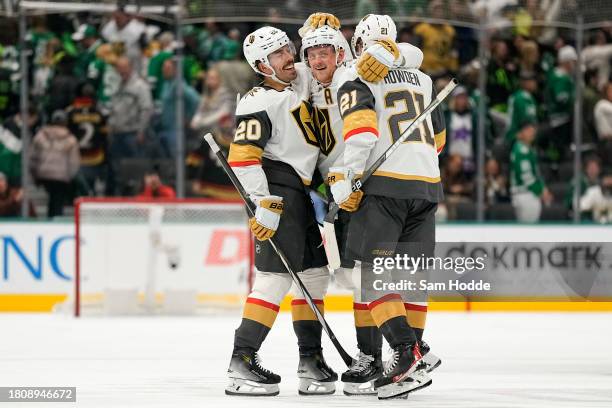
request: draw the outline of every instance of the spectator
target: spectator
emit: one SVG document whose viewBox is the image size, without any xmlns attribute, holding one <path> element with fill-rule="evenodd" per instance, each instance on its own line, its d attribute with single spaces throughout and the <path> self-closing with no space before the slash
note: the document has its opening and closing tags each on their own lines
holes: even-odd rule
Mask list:
<svg viewBox="0 0 612 408">
<path fill-rule="evenodd" d="M 600 191 L 595 194 L 594 190 L 588 191 L 593 187 L 599 187 L 602 185 L 601 172 L 601 162 L 598 156 L 590 156 L 585 159 L 584 164 L 584 170 L 580 175 L 579 179 L 580 187 L 580 199 L 579 204 L 581 207 L 581 211 L 586 218 L 592 219 L 592 204 L 588 205 L 582 205 L 586 202 L 592 201 L 595 196 L 599 195 Z M 575 184 L 572 182 L 567 190 L 564 200 L 565 206 L 569 209 L 573 209 L 574 188 Z"/>
<path fill-rule="evenodd" d="M 569 152 L 567 148 L 570 144 L 572 131 L 571 121 L 573 110 L 575 86 L 573 76 L 577 60 L 577 55 L 575 49 L 570 46 L 563 46 L 558 53 L 558 63 L 557 67 L 549 72 L 547 80 L 544 98 L 550 131 L 548 158 L 554 161 L 559 161 Z"/>
<path fill-rule="evenodd" d="M 510 97 L 508 103 L 509 126 L 505 136 L 506 143 L 510 146 L 516 141 L 516 136 L 522 125 L 527 122 L 532 123 L 537 123 L 537 107 L 534 95 L 537 90 L 537 83 L 535 75 L 533 72 L 522 71 L 520 75 L 520 89 L 513 93 Z"/>
<path fill-rule="evenodd" d="M 235 188 L 219 163 L 218 159 L 207 144 L 201 144 L 197 160 L 192 153 L 192 158 L 197 161 L 192 161 L 192 166 L 196 172 L 197 178 L 192 185 L 192 190 L 195 195 L 213 198 L 229 200 L 235 200 L 240 198 Z M 219 120 L 219 124 L 213 131 L 214 138 L 226 155 L 228 151 L 230 143 L 233 141 L 235 126 L 232 115 L 227 115 Z"/>
<path fill-rule="evenodd" d="M 121 7 L 112 14 L 112 18 L 109 22 L 105 24 L 101 31 L 102 36 L 108 43 L 121 43 L 125 50 L 126 55 L 129 59 L 136 72 L 140 72 L 141 54 L 142 56 L 140 43 L 146 28 L 142 22 L 126 13 Z"/>
<path fill-rule="evenodd" d="M 91 84 L 86 83 L 82 86 L 78 96 L 67 110 L 68 120 L 68 126 L 71 132 L 78 139 L 81 160 L 78 180 L 80 189 L 87 195 L 102 195 L 107 185 L 107 170 L 108 129 L 105 116 L 100 109 L 95 98 L 95 90 Z"/>
<path fill-rule="evenodd" d="M 504 40 L 497 39 L 493 41 L 492 48 L 491 59 L 488 65 L 487 84 L 486 88 L 491 110 L 503 113 L 507 111 L 507 102 L 510 95 L 515 88 L 516 78 L 516 66 L 511 62 L 508 45 Z"/>
<path fill-rule="evenodd" d="M 612 141 L 612 82 L 608 82 L 604 87 L 603 98 L 595 105 L 594 112 L 595 123 L 598 136 L 600 140 Z"/>
<path fill-rule="evenodd" d="M 581 185 L 581 195 L 579 201 L 580 211 L 589 218 L 598 222 L 612 222 L 612 219 L 608 218 L 609 213 L 612 208 L 612 198 L 610 193 L 612 192 L 612 176 L 607 176 L 601 177 L 601 164 L 598 158 L 592 157 L 586 160 L 585 167 L 585 175 L 582 176 L 580 181 Z M 573 196 L 573 190 L 568 192 L 568 196 L 565 202 L 569 202 L 571 207 Z"/>
<path fill-rule="evenodd" d="M 151 86 L 154 100 L 159 100 L 161 94 L 163 79 L 164 81 L 163 70 L 163 65 L 165 61 L 173 57 L 174 39 L 174 34 L 167 31 L 159 35 L 159 43 L 160 49 L 158 53 L 151 57 L 147 70 L 147 78 Z"/>
<path fill-rule="evenodd" d="M 222 60 L 226 54 L 226 49 L 229 39 L 220 28 L 218 23 L 210 21 L 206 23 L 206 30 L 208 35 L 203 45 L 203 49 L 205 57 L 206 64 L 211 64 Z"/>
<path fill-rule="evenodd" d="M 11 187 L 5 174 L 0 171 L 0 217 L 17 217 L 20 213 L 20 209 L 23 196 L 23 192 L 21 188 Z"/>
<path fill-rule="evenodd" d="M 510 201 L 508 193 L 507 177 L 501 173 L 499 162 L 493 158 L 489 158 L 485 165 L 485 200 L 488 205 L 492 205 Z"/>
<path fill-rule="evenodd" d="M 583 93 L 583 142 L 596 142 L 598 138 L 595 121 L 595 107 L 601 98 L 601 94 L 598 90 L 597 82 L 598 80 L 596 71 L 592 70 L 586 70 L 584 77 L 585 87 Z"/>
<path fill-rule="evenodd" d="M 468 174 L 473 173 L 475 169 L 476 133 L 477 129 L 476 120 L 476 116 L 471 107 L 468 95 L 467 89 L 462 86 L 458 86 L 453 92 L 449 104 L 448 117 L 446 118 L 447 130 L 447 150 L 450 155 L 459 155 L 462 159 L 463 170 Z"/>
<path fill-rule="evenodd" d="M 606 165 L 612 165 L 612 82 L 608 82 L 604 87 L 604 97 L 595 105 L 594 114 L 595 125 L 599 141 L 599 148 Z"/>
<path fill-rule="evenodd" d="M 73 33 L 71 38 L 75 41 L 79 42 L 82 49 L 78 56 L 74 69 L 75 75 L 79 78 L 83 78 L 87 76 L 89 67 L 92 62 L 96 60 L 96 53 L 98 48 L 102 43 L 102 42 L 95 27 L 88 24 L 82 24 L 75 33 Z"/>
<path fill-rule="evenodd" d="M 205 90 L 196 113 L 193 117 L 191 124 L 192 129 L 196 130 L 200 130 L 204 132 L 212 130 L 221 118 L 227 115 L 233 115 L 234 107 L 235 103 L 234 98 L 229 92 L 222 82 L 219 70 L 212 68 L 206 73 Z"/>
<path fill-rule="evenodd" d="M 176 194 L 174 190 L 171 186 L 165 185 L 162 182 L 160 178 L 158 168 L 154 167 L 144 175 L 144 182 L 143 191 L 136 198 L 143 199 L 166 198 L 172 199 L 176 197 Z"/>
<path fill-rule="evenodd" d="M 89 64 L 87 74 L 88 82 L 92 83 L 97 91 L 96 99 L 103 104 L 107 104 L 119 88 L 121 81 L 121 77 L 115 68 L 119 55 L 117 54 L 118 50 L 109 44 L 101 44 L 96 51 L 96 59 Z"/>
<path fill-rule="evenodd" d="M 21 129 L 24 124 L 21 118 L 21 113 L 18 112 L 3 123 L 0 127 L 0 171 L 7 176 L 9 184 L 19 184 L 21 180 L 22 152 Z M 38 114 L 35 106 L 30 105 L 28 117 L 25 122 L 31 134 L 35 128 L 38 118 Z"/>
<path fill-rule="evenodd" d="M 237 55 L 239 55 L 242 47 L 241 34 L 237 28 L 233 28 L 228 31 L 226 44 L 225 45 L 224 53 L 221 60 L 231 60 L 235 59 Z"/>
<path fill-rule="evenodd" d="M 35 64 L 33 68 L 32 95 L 37 96 L 42 102 L 48 95 L 47 88 L 52 77 L 55 66 L 62 58 L 64 54 L 61 47 L 62 45 L 58 38 L 54 37 L 42 43 L 46 46 L 45 53 L 39 64 Z"/>
<path fill-rule="evenodd" d="M 228 49 L 226 56 L 226 60 L 218 62 L 212 66 L 221 76 L 221 80 L 228 90 L 231 96 L 238 94 L 243 95 L 255 86 L 257 82 L 257 78 L 252 69 L 241 57 L 241 47 Z"/>
<path fill-rule="evenodd" d="M 43 185 L 49 196 L 47 217 L 63 216 L 63 209 L 65 201 L 70 193 L 70 186 L 79 169 L 80 164 L 79 145 L 77 139 L 67 128 L 67 116 L 65 112 L 59 110 L 52 113 L 50 124 L 41 128 L 33 139 L 30 165 L 30 169 L 35 180 Z"/>
<path fill-rule="evenodd" d="M 519 62 L 518 66 L 519 72 L 531 72 L 535 74 L 533 75 L 539 76 L 540 70 L 540 57 L 539 48 L 536 42 L 529 40 L 522 42 L 520 48 L 518 49 L 519 53 Z"/>
<path fill-rule="evenodd" d="M 11 67 L 10 60 L 5 62 L 5 52 L 2 48 L 0 55 L 0 123 L 1 123 L 17 111 L 19 96 L 14 83 L 15 70 Z"/>
<path fill-rule="evenodd" d="M 32 50 L 32 62 L 34 69 L 40 66 L 46 64 L 48 53 L 47 43 L 52 40 L 57 38 L 55 34 L 48 29 L 45 15 L 33 16 L 31 27 L 33 28 L 26 34 L 26 40 L 29 44 L 28 49 Z"/>
<path fill-rule="evenodd" d="M 116 67 L 117 71 L 121 78 L 121 82 L 117 91 L 112 97 L 110 102 L 110 113 L 108 121 L 111 138 L 110 151 L 109 184 L 108 191 L 116 193 L 117 186 L 115 179 L 121 160 L 141 156 L 145 150 L 146 133 L 153 110 L 153 105 L 149 85 L 141 78 L 134 71 L 130 61 L 127 57 L 121 57 L 117 60 Z"/>
<path fill-rule="evenodd" d="M 456 72 L 458 69 L 458 63 L 457 52 L 455 48 L 455 31 L 453 27 L 447 24 L 421 23 L 415 26 L 414 33 L 416 37 L 417 46 L 423 50 L 424 58 L 421 69 L 426 72 L 431 76 L 438 77 L 450 72 Z M 430 9 L 432 17 L 438 19 L 444 18 L 444 6 L 442 0 L 433 0 L 430 4 Z"/>
<path fill-rule="evenodd" d="M 74 59 L 71 57 L 65 56 L 56 64 L 55 72 L 48 85 L 47 86 L 48 97 L 47 106 L 47 112 L 49 115 L 54 111 L 66 109 L 72 102 L 76 96 L 76 91 L 78 83 L 78 79 L 74 74 Z"/>
<path fill-rule="evenodd" d="M 127 57 L 121 57 L 117 60 L 116 67 L 117 71 L 121 78 L 121 82 L 117 91 L 111 98 L 111 103 L 109 121 L 110 130 L 112 134 L 111 154 L 114 160 L 137 156 L 139 151 L 138 145 L 144 144 L 147 130 L 153 109 L 153 105 L 149 86 L 134 70 L 130 61 Z"/>
<path fill-rule="evenodd" d="M 177 131 L 176 124 L 176 92 L 177 94 L 176 65 L 173 59 L 167 59 L 163 64 L 163 75 L 164 79 L 160 97 L 161 107 L 161 111 L 158 132 L 161 144 L 165 154 L 169 157 L 176 157 L 176 135 Z M 189 123 L 194 115 L 198 106 L 199 100 L 199 96 L 196 90 L 183 81 L 182 85 L 185 123 Z"/>
<path fill-rule="evenodd" d="M 457 203 L 466 201 L 472 197 L 473 191 L 473 184 L 468 178 L 463 169 L 463 160 L 461 156 L 457 154 L 451 154 L 446 161 L 442 174 L 442 180 L 447 210 L 449 219 L 456 219 L 456 211 L 455 207 Z"/>
<path fill-rule="evenodd" d="M 520 2 L 523 3 L 523 7 L 519 8 L 519 9 L 514 16 L 514 29 L 516 35 L 526 37 L 537 38 L 540 34 L 542 28 L 533 26 L 533 21 L 543 21 L 545 16 L 544 10 L 539 7 L 538 1 L 534 0 L 525 0 Z"/>
<path fill-rule="evenodd" d="M 590 45 L 585 48 L 582 53 L 583 60 L 587 68 L 595 70 L 597 73 L 597 86 L 600 90 L 610 78 L 610 75 L 612 71 L 611 67 L 612 51 L 612 44 L 607 41 L 606 35 L 603 30 L 598 30 L 594 35 L 590 42 Z"/>
<path fill-rule="evenodd" d="M 534 123 L 526 122 L 521 128 L 517 135 L 517 140 L 512 148 L 510 160 L 511 170 L 511 183 L 512 203 L 515 209 L 518 221 L 525 222 L 535 222 L 539 220 L 541 214 L 542 202 L 549 204 L 552 200 L 552 196 L 546 187 L 539 173 L 536 153 L 532 145 L 535 139 L 537 129 Z"/>
</svg>

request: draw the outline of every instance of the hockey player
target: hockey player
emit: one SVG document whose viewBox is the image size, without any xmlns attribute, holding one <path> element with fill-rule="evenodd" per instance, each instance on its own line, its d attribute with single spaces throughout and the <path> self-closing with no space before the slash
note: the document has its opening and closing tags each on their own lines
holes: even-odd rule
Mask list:
<svg viewBox="0 0 612 408">
<path fill-rule="evenodd" d="M 274 236 L 322 312 L 323 302 L 329 279 L 327 263 L 313 209 L 305 187 L 310 184 L 319 153 L 319 144 L 314 130 L 308 101 L 311 75 L 307 67 L 295 63 L 293 45 L 284 32 L 272 27 L 262 27 L 246 37 L 243 46 L 245 57 L 253 69 L 265 78 L 262 86 L 254 88 L 243 97 L 237 108 L 237 130 L 230 148 L 228 161 L 256 206 L 255 216 L 249 220 L 251 229 L 257 239 L 255 245 L 256 276 L 252 291 L 247 298 L 241 324 L 235 334 L 234 347 L 229 370 L 230 383 L 226 390 L 226 394 L 276 395 L 281 377 L 262 367 L 257 352 L 273 324 L 283 298 L 290 288 L 292 282 L 283 265 L 267 240 Z M 293 325 L 297 336 L 300 355 L 298 370 L 300 394 L 327 394 L 335 392 L 336 373 L 325 363 L 321 348 L 321 326 L 300 293 L 296 291 L 292 304 Z M 338 25 L 335 17 L 325 14 L 311 16 L 312 25 Z"/>
<path fill-rule="evenodd" d="M 304 34 L 302 39 L 301 58 L 309 66 L 315 80 L 311 89 L 311 99 L 314 110 L 314 121 L 320 140 L 321 153 L 319 157 L 318 170 L 326 176 L 330 167 L 342 165 L 342 155 L 344 151 L 344 142 L 341 136 L 343 123 L 336 101 L 339 80 L 345 70 L 353 64 L 351 51 L 340 32 L 327 25 Z M 354 261 L 343 259 L 341 268 L 335 272 L 336 280 L 345 287 L 354 291 L 354 314 L 358 347 L 360 351 L 353 366 L 343 374 L 341 379 L 344 383 L 344 393 L 348 395 L 362 395 L 375 393 L 373 386 L 373 380 L 382 374 L 382 336 L 372 319 L 366 303 L 361 302 L 361 291 L 352 276 Z M 379 58 L 393 60 L 395 65 L 401 65 L 406 68 L 418 68 L 423 58 L 422 52 L 417 48 L 409 44 L 398 44 L 399 51 L 393 47 L 393 42 L 382 41 L 374 46 L 370 47 L 368 51 Z M 347 211 L 341 211 L 336 226 L 339 242 L 345 242 L 349 216 Z M 363 63 L 357 67 L 358 73 L 368 80 L 374 82 L 383 78 L 386 72 L 375 73 L 368 71 Z M 390 38 L 396 37 L 391 33 Z M 399 57 L 393 53 L 399 53 Z"/>
<path fill-rule="evenodd" d="M 396 151 L 365 184 L 364 191 L 351 192 L 351 183 L 387 149 L 435 96 L 431 78 L 417 69 L 393 69 L 385 79 L 375 84 L 363 81 L 354 66 L 344 72 L 339 82 L 338 103 L 343 122 L 344 153 L 342 166 L 330 168 L 328 179 L 334 199 L 345 211 L 353 212 L 348 228 L 346 245 L 347 257 L 356 259 L 355 273 L 370 273 L 374 254 L 380 253 L 382 243 L 425 243 L 427 256 L 432 256 L 435 239 L 434 215 L 442 194 L 437 156 L 445 142 L 444 120 L 439 110 Z M 393 349 L 393 355 L 382 375 L 373 384 L 380 398 L 396 397 L 429 385 L 431 381 L 424 372 L 425 365 L 422 359 L 422 336 L 425 320 L 426 304 L 405 303 L 399 293 L 389 293 L 384 296 L 368 298 L 367 306 L 372 319 Z M 388 16 L 368 15 L 357 26 L 351 45 L 356 55 L 375 45 L 377 41 L 395 35 L 394 24 Z"/>
</svg>

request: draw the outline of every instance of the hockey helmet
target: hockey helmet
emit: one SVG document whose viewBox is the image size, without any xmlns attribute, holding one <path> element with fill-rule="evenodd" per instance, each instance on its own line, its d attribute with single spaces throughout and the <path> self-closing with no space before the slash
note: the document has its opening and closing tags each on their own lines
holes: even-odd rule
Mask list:
<svg viewBox="0 0 612 408">
<path fill-rule="evenodd" d="M 291 51 L 295 56 L 295 47 L 285 32 L 276 28 L 268 26 L 264 26 L 247 35 L 243 43 L 243 52 L 248 63 L 254 71 L 262 75 L 270 77 L 279 82 L 287 84 L 278 78 L 267 57 L 272 53 L 288 45 Z M 261 71 L 258 67 L 259 62 L 268 66 L 274 73 L 270 75 Z"/>
<path fill-rule="evenodd" d="M 300 54 L 301 60 L 308 65 L 307 50 L 312 47 L 327 45 L 333 46 L 336 53 L 336 65 L 339 65 L 342 61 L 339 54 L 340 49 L 345 49 L 345 56 L 350 51 L 344 47 L 346 47 L 341 40 L 342 33 L 327 25 L 308 32 L 302 39 L 302 44 Z"/>
<path fill-rule="evenodd" d="M 397 29 L 395 24 L 391 18 L 387 15 L 367 14 L 356 26 L 354 34 L 351 40 L 351 47 L 355 56 L 358 56 L 362 53 L 357 53 L 357 45 L 361 42 L 363 46 L 362 51 L 366 48 L 374 44 L 377 40 L 390 38 L 391 40 L 396 41 L 397 33 Z"/>
</svg>

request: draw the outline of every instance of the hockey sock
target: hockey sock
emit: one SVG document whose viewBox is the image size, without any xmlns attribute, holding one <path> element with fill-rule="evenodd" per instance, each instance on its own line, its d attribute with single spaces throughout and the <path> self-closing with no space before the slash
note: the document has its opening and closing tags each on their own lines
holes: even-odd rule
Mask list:
<svg viewBox="0 0 612 408">
<path fill-rule="evenodd" d="M 357 343 L 359 350 L 368 355 L 375 355 L 380 353 L 382 349 L 382 335 L 379 329 L 373 319 L 369 309 L 367 303 L 360 303 L 354 302 L 353 304 Z"/>
<path fill-rule="evenodd" d="M 299 351 L 301 355 L 307 355 L 320 350 L 321 346 L 322 327 L 313 311 L 304 299 L 293 299 L 291 303 L 292 317 L 294 330 L 298 340 Z M 322 299 L 313 299 L 314 303 L 322 314 L 324 313 L 324 304 Z"/>
<path fill-rule="evenodd" d="M 244 308 L 241 324 L 235 332 L 234 349 L 247 348 L 258 351 L 275 321 L 280 306 L 260 299 L 249 297 L 246 301 Z"/>
<path fill-rule="evenodd" d="M 408 323 L 413 329 L 418 340 L 421 341 L 422 339 L 426 321 L 427 313 L 427 306 L 425 306 L 409 303 L 404 303 Z"/>
<path fill-rule="evenodd" d="M 399 294 L 388 294 L 368 304 L 372 317 L 376 324 L 391 347 L 393 348 L 400 344 L 414 344 L 416 341 L 415 333 L 408 323 L 403 302 Z"/>
</svg>

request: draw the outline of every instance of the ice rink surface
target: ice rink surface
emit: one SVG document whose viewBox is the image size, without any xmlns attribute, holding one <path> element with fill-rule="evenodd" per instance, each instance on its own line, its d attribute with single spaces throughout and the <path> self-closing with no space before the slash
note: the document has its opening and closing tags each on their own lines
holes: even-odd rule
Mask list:
<svg viewBox="0 0 612 408">
<path fill-rule="evenodd" d="M 282 376 L 280 396 L 268 398 L 226 397 L 223 392 L 226 381 L 225 373 L 231 351 L 234 330 L 239 322 L 239 314 L 175 318 L 75 318 L 55 315 L 0 315 L 2 330 L 0 345 L 0 386 L 77 386 L 77 403 L 51 403 L 52 407 L 228 407 L 350 407 L 373 406 L 452 407 L 608 407 L 612 407 L 612 315 L 580 313 L 555 314 L 459 313 L 429 313 L 425 338 L 443 361 L 442 366 L 432 374 L 433 383 L 429 388 L 413 394 L 407 400 L 379 401 L 374 397 L 345 397 L 339 388 L 335 395 L 323 397 L 301 397 L 297 395 L 297 348 L 289 314 L 282 313 L 261 350 L 264 365 Z M 330 325 L 351 354 L 355 351 L 352 314 L 328 314 Z M 325 340 L 324 347 L 328 361 L 339 373 L 345 368 L 329 341 Z M 0 407 L 42 407 L 46 403 L 0 403 Z"/>
</svg>

